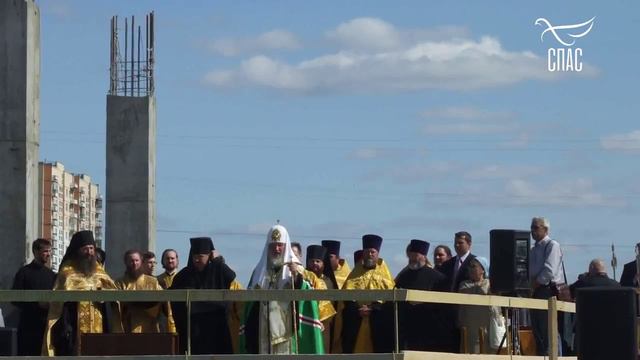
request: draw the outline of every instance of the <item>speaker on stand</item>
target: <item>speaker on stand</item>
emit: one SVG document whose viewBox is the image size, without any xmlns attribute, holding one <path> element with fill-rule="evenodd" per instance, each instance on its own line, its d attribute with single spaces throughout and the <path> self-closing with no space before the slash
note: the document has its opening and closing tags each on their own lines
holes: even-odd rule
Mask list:
<svg viewBox="0 0 640 360">
<path fill-rule="evenodd" d="M 492 293 L 504 296 L 521 297 L 528 296 L 530 290 L 529 281 L 529 264 L 530 232 L 522 230 L 495 229 L 490 231 L 490 284 Z M 506 341 L 507 334 L 511 335 L 512 355 L 521 355 L 519 332 L 521 321 L 521 315 L 518 309 L 507 308 L 508 329 L 502 342 Z M 498 351 L 502 350 L 503 343 Z"/>
</svg>

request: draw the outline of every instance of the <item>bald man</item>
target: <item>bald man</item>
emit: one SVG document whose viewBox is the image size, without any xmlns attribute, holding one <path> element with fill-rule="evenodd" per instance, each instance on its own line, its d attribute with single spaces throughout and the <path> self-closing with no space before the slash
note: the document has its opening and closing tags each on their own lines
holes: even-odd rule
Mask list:
<svg viewBox="0 0 640 360">
<path fill-rule="evenodd" d="M 601 259 L 595 259 L 590 262 L 588 272 L 580 275 L 577 281 L 570 286 L 571 295 L 575 300 L 575 293 L 576 289 L 590 287 L 618 287 L 621 285 L 614 280 L 608 277 L 605 262 Z"/>
</svg>

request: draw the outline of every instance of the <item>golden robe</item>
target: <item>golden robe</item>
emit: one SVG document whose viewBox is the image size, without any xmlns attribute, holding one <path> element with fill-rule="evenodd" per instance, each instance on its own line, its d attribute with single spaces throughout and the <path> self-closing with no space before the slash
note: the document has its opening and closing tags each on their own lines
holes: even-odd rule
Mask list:
<svg viewBox="0 0 640 360">
<path fill-rule="evenodd" d="M 339 263 L 338 268 L 334 271 L 334 275 L 339 289 L 342 289 L 345 282 L 351 272 L 351 269 L 346 259 L 339 259 Z"/>
<path fill-rule="evenodd" d="M 171 286 L 174 278 L 178 271 L 174 271 L 171 275 L 165 272 L 158 276 L 157 277 L 158 282 L 160 286 L 164 289 L 169 289 Z"/>
<path fill-rule="evenodd" d="M 99 263 L 95 273 L 88 276 L 76 270 L 73 262 L 65 262 L 58 272 L 53 290 L 84 290 L 88 291 L 101 290 L 113 290 L 117 289 L 115 284 Z M 90 302 L 84 301 L 77 303 L 77 317 L 76 328 L 77 337 L 74 342 L 75 346 L 74 352 L 77 353 L 80 344 L 79 339 L 82 333 L 103 333 L 103 316 L 101 311 L 102 303 Z M 43 356 L 55 356 L 55 351 L 52 335 L 52 328 L 59 320 L 63 312 L 64 303 L 51 303 L 49 307 L 45 337 L 43 343 Z M 110 323 L 112 327 L 111 331 L 117 333 L 123 332 L 122 326 L 120 318 L 119 307 L 117 303 L 111 303 L 111 310 L 112 308 Z"/>
<path fill-rule="evenodd" d="M 232 343 L 234 353 L 239 353 L 239 341 L 240 325 L 243 314 L 244 303 L 240 302 L 230 302 L 230 308 L 228 314 L 228 325 Z M 233 280 L 230 285 L 230 290 L 243 290 L 241 283 L 236 280 Z"/>
<path fill-rule="evenodd" d="M 342 289 L 351 290 L 379 290 L 394 289 L 395 283 L 387 266 L 383 259 L 379 259 L 375 269 L 366 269 L 359 263 L 350 274 L 344 284 Z M 366 316 L 361 318 L 360 324 L 353 348 L 353 353 L 373 353 L 374 349 L 372 340 L 371 321 L 371 316 Z M 340 303 L 338 314 L 342 315 L 336 319 L 336 327 L 337 333 L 333 340 L 334 348 L 343 350 L 341 342 L 343 340 L 344 330 L 343 326 L 353 326 L 353 324 L 347 324 L 343 316 L 346 304 Z M 347 305 L 359 307 L 362 305 L 370 305 L 370 303 L 357 302 L 357 304 L 347 304 Z"/>
<path fill-rule="evenodd" d="M 319 314 L 319 320 L 324 321 L 330 318 L 336 314 L 336 311 L 331 301 L 325 300 L 318 300 Z M 303 278 L 308 281 L 315 290 L 327 290 L 326 284 L 324 280 L 311 271 L 304 269 L 302 273 Z"/>
<path fill-rule="evenodd" d="M 130 302 L 130 303 L 121 303 L 122 323 L 124 331 L 128 333 L 160 333 L 160 323 L 164 317 L 166 320 L 166 329 L 168 333 L 176 333 L 175 323 L 172 314 L 169 302 L 161 303 L 150 303 Z M 163 290 L 155 277 L 143 274 L 139 278 L 135 279 L 127 275 L 125 275 L 116 281 L 117 288 L 123 290 Z"/>
</svg>

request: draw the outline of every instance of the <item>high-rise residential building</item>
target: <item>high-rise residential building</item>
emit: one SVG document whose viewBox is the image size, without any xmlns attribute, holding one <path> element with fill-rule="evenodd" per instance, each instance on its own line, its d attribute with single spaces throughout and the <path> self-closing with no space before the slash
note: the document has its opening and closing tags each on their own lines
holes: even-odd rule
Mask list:
<svg viewBox="0 0 640 360">
<path fill-rule="evenodd" d="M 76 232 L 82 230 L 93 230 L 98 246 L 102 247 L 103 232 L 102 223 L 102 198 L 97 184 L 93 183 L 88 175 L 71 173 L 65 170 L 64 165 L 59 162 L 39 162 L 39 209 L 38 213 L 39 227 L 38 231 L 39 237 L 47 238 L 52 240 L 52 269 L 57 270 L 72 236 Z"/>
</svg>

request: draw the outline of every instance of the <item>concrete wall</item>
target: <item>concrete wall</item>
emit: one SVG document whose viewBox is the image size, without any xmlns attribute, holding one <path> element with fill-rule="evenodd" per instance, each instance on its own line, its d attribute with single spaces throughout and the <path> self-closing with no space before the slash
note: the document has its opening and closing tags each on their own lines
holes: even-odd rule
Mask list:
<svg viewBox="0 0 640 360">
<path fill-rule="evenodd" d="M 122 256 L 127 249 L 134 249 L 155 251 L 156 231 L 155 189 L 156 149 L 156 105 L 154 97 L 128 97 L 107 95 L 106 195 L 105 230 L 105 244 L 107 255 L 107 268 L 112 277 L 119 277 L 124 271 Z"/>
<path fill-rule="evenodd" d="M 38 235 L 38 171 L 40 111 L 39 102 L 40 60 L 40 22 L 39 9 L 32 0 L 2 0 L 0 4 L 0 249 L 0 260 L 3 270 L 0 274 L 0 288 L 10 288 L 16 270 L 30 257 L 30 244 Z"/>
</svg>

